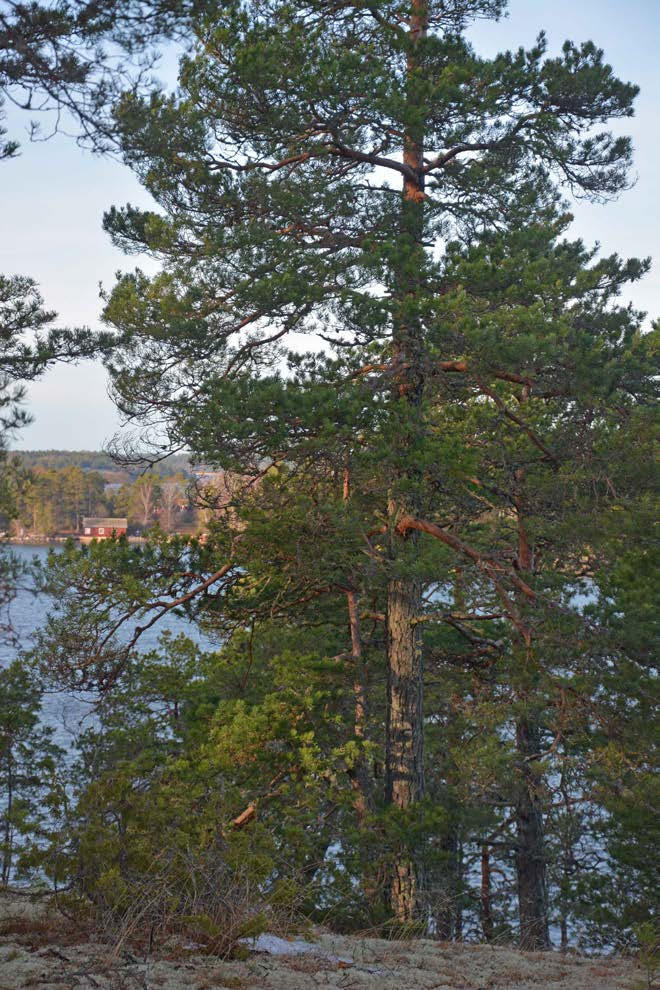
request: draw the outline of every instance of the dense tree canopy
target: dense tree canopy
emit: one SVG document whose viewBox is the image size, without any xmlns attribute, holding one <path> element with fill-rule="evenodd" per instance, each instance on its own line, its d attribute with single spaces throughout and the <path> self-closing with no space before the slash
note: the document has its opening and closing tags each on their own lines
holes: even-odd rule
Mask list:
<svg viewBox="0 0 660 990">
<path fill-rule="evenodd" d="M 244 472 L 288 461 L 309 478 L 344 475 L 343 501 L 358 502 L 348 533 L 338 526 L 327 543 L 332 575 L 341 546 L 341 582 L 316 563 L 314 590 L 347 588 L 349 611 L 364 591 L 363 539 L 382 579 L 388 680 L 385 736 L 386 800 L 405 815 L 425 796 L 422 622 L 430 588 L 443 589 L 455 564 L 468 567 L 470 615 L 485 603 L 509 624 L 517 665 L 539 665 L 535 615 L 560 581 L 539 569 L 540 546 L 554 542 L 547 508 L 558 498 L 564 513 L 577 511 L 576 471 L 591 485 L 599 416 L 618 398 L 620 420 L 645 395 L 645 353 L 635 312 L 609 305 L 622 286 L 646 270 L 641 262 L 597 261 L 581 244 L 562 242 L 560 190 L 605 199 L 626 187 L 630 142 L 603 129 L 608 120 L 631 115 L 636 88 L 618 80 L 594 44 L 565 44 L 559 57 L 549 57 L 542 34 L 533 48 L 482 59 L 468 43 L 464 29 L 474 17 L 498 16 L 503 5 L 481 2 L 438 4 L 419 1 L 411 4 L 231 4 L 197 23 L 198 50 L 182 61 L 179 94 L 124 99 L 116 114 L 125 155 L 162 211 L 111 210 L 105 222 L 114 240 L 128 251 L 147 250 L 163 260 L 163 273 L 150 280 L 138 272 L 120 279 L 105 312 L 123 338 L 108 364 L 121 410 L 154 425 L 154 443 L 188 444 L 198 455 Z M 540 729 L 524 709 L 536 676 L 521 678 L 516 726 L 522 778 L 516 812 L 521 925 L 530 945 L 547 945 L 546 880 L 538 780 L 530 770 L 540 748 Z M 392 911 L 402 921 L 424 914 L 424 866 L 402 849 L 389 877 Z M 293 334 L 310 334 L 327 348 L 303 353 L 290 343 Z M 583 441 L 562 469 L 568 437 Z M 487 513 L 500 524 L 483 533 Z M 426 551 L 429 536 L 445 549 Z M 353 655 L 360 649 L 353 621 Z"/>
<path fill-rule="evenodd" d="M 111 208 L 104 222 L 116 245 L 160 260 L 159 274 L 123 274 L 106 302 L 105 319 L 115 336 L 106 358 L 117 406 L 140 430 L 126 453 L 156 459 L 176 449 L 231 472 L 230 493 L 202 493 L 211 523 L 202 540 L 153 535 L 142 548 L 118 540 L 63 552 L 42 576 L 56 603 L 35 654 L 43 672 L 70 687 L 101 691 L 105 724 L 82 745 L 75 802 L 66 806 L 48 870 L 59 879 L 70 875 L 99 911 L 121 912 L 151 880 L 166 834 L 168 889 L 198 890 L 197 876 L 225 878 L 249 846 L 256 885 L 266 904 L 287 902 L 346 926 L 382 923 L 448 937 L 517 938 L 524 948 L 548 948 L 555 923 L 562 941 L 612 939 L 612 918 L 623 909 L 622 941 L 652 910 L 644 853 L 649 841 L 653 614 L 649 586 L 653 351 L 641 314 L 619 300 L 649 262 L 601 256 L 570 234 L 569 194 L 605 201 L 627 186 L 631 142 L 608 131 L 609 121 L 631 116 L 636 87 L 620 80 L 591 41 L 550 54 L 542 34 L 531 48 L 482 58 L 466 38 L 470 22 L 504 12 L 497 0 L 346 2 L 265 0 L 196 10 L 176 94 L 126 92 L 114 110 L 115 135 L 124 156 L 155 200 L 156 209 Z M 202 657 L 187 644 L 167 644 L 155 667 L 134 653 L 142 634 L 175 609 L 221 640 L 220 649 Z M 167 917 L 179 910 L 161 885 L 156 900 Z M 188 875 L 177 873 L 183 848 L 195 851 Z M 627 872 L 631 883 L 616 891 L 606 878 Z"/>
</svg>

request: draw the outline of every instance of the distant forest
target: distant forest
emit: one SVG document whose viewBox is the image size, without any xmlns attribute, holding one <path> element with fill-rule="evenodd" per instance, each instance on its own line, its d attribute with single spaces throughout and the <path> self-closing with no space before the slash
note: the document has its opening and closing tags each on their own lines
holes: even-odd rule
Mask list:
<svg viewBox="0 0 660 990">
<path fill-rule="evenodd" d="M 108 453 L 92 451 L 50 451 L 15 452 L 8 460 L 7 481 L 11 491 L 11 498 L 2 516 L 0 531 L 17 539 L 36 539 L 70 535 L 81 530 L 84 517 L 94 515 L 127 517 L 130 534 L 137 534 L 156 523 L 167 532 L 196 532 L 204 526 L 207 514 L 195 506 L 190 491 L 194 484 L 190 461 L 186 455 L 172 455 L 147 471 L 136 465 L 125 467 L 114 462 Z"/>
<path fill-rule="evenodd" d="M 132 478 L 138 477 L 143 471 L 137 466 L 120 467 L 106 451 L 95 451 L 44 450 L 46 451 L 16 451 L 11 456 L 20 462 L 25 469 L 35 468 L 58 469 L 69 467 L 78 467 L 85 471 L 111 472 L 114 474 L 121 473 Z M 178 473 L 190 476 L 191 468 L 190 457 L 186 454 L 177 454 L 169 456 L 150 468 L 150 472 L 163 477 Z"/>
</svg>

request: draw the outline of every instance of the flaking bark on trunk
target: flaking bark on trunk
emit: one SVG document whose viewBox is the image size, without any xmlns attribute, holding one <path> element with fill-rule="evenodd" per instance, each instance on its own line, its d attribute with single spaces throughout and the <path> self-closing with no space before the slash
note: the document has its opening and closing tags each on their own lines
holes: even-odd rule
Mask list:
<svg viewBox="0 0 660 990">
<path fill-rule="evenodd" d="M 402 810 L 408 809 L 424 795 L 422 662 L 421 645 L 416 620 L 419 606 L 419 589 L 416 583 L 405 579 L 393 580 L 388 585 L 387 636 L 388 646 L 388 676 L 386 760 L 387 801 Z M 422 885 L 421 870 L 409 853 L 403 853 L 395 864 L 391 884 L 390 905 L 396 919 L 403 923 L 409 923 L 419 916 Z"/>
</svg>

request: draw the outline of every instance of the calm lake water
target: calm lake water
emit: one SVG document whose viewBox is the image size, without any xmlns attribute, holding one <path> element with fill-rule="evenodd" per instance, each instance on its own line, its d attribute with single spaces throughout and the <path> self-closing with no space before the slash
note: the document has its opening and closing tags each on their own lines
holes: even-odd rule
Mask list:
<svg viewBox="0 0 660 990">
<path fill-rule="evenodd" d="M 88 696 L 66 692 L 54 692 L 45 694 L 43 710 L 44 723 L 53 727 L 57 743 L 67 749 L 71 748 L 72 738 L 89 725 L 89 719 L 93 717 L 93 700 Z M 21 588 L 11 606 L 11 620 L 19 640 L 19 649 L 29 649 L 33 642 L 34 634 L 45 622 L 51 603 L 49 596 L 32 594 L 27 588 Z M 140 651 L 144 652 L 155 649 L 163 632 L 169 631 L 176 635 L 182 632 L 205 649 L 217 649 L 217 645 L 201 635 L 197 627 L 181 616 L 171 613 L 145 632 L 140 640 Z M 45 561 L 51 549 L 59 550 L 57 544 L 48 546 L 28 545 L 12 545 L 4 549 L 26 564 L 36 557 Z M 576 590 L 571 605 L 579 611 L 587 604 L 593 601 L 593 592 L 584 581 L 583 587 Z M 17 650 L 6 646 L 0 648 L 0 666 L 6 665 L 16 656 Z M 438 600 L 442 600 L 442 595 L 438 592 Z"/>
<path fill-rule="evenodd" d="M 43 709 L 43 722 L 54 729 L 56 742 L 68 750 L 71 746 L 72 740 L 81 730 L 89 726 L 89 721 L 93 716 L 93 700 L 88 696 L 66 692 L 52 692 L 45 695 Z M 33 644 L 34 634 L 45 622 L 51 603 L 50 597 L 42 594 L 36 595 L 24 587 L 19 589 L 10 609 L 11 622 L 18 638 L 18 647 L 3 646 L 0 650 L 0 665 L 5 666 L 12 661 L 20 650 L 29 649 Z M 175 634 L 184 633 L 202 646 L 211 649 L 214 645 L 199 633 L 197 627 L 180 616 L 171 613 L 140 637 L 140 650 L 146 652 L 157 647 L 160 636 L 167 630 Z M 35 557 L 45 562 L 51 548 L 57 550 L 58 546 L 12 545 L 5 549 L 19 560 L 29 564 Z"/>
</svg>

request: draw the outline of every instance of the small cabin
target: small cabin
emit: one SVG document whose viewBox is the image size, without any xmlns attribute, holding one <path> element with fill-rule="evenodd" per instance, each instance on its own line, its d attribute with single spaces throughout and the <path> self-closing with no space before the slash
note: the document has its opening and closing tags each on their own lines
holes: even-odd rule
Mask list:
<svg viewBox="0 0 660 990">
<path fill-rule="evenodd" d="M 97 517 L 84 517 L 82 523 L 82 528 L 83 536 L 90 539 L 101 539 L 124 535 L 127 533 L 128 522 L 127 518 Z"/>
</svg>

